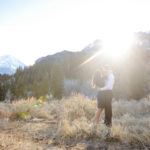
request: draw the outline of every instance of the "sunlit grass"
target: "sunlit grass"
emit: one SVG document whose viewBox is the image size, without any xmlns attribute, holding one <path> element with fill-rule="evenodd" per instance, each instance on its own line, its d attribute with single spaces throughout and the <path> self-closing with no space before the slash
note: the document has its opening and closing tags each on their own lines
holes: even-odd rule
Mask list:
<svg viewBox="0 0 150 150">
<path fill-rule="evenodd" d="M 100 122 L 96 130 L 91 122 L 91 118 L 93 117 L 96 110 L 96 100 L 91 100 L 81 95 L 75 95 L 77 96 L 72 96 L 68 98 L 65 98 L 60 101 L 54 100 L 46 102 L 42 104 L 36 108 L 33 107 L 37 100 L 33 98 L 32 99 L 17 101 L 13 102 L 9 107 L 12 106 L 9 110 L 7 105 L 0 104 L 1 108 L 1 114 L 0 112 L 1 117 L 6 118 L 13 120 L 23 120 L 25 121 L 23 129 L 32 134 L 32 130 L 36 131 L 36 124 L 28 127 L 26 124 L 26 120 L 30 120 L 33 118 L 44 118 L 44 120 L 49 120 L 51 122 L 45 125 L 49 128 L 49 138 L 55 138 L 63 140 L 67 138 L 76 139 L 84 139 L 95 138 L 100 140 L 104 140 L 108 129 L 103 123 L 104 114 L 103 113 Z M 143 145 L 150 145 L 150 99 L 146 98 L 139 101 L 131 100 L 132 101 L 125 100 L 121 100 L 117 101 L 113 100 L 113 124 L 111 130 L 111 137 L 115 139 L 119 142 L 128 144 L 135 143 L 140 143 Z M 39 130 L 45 130 L 45 127 L 42 123 L 37 126 Z M 22 117 L 22 112 L 28 112 L 28 115 L 26 117 Z M 4 110 L 7 110 L 5 116 Z M 43 134 L 48 134 L 47 132 L 43 132 Z M 50 123 L 53 121 L 53 124 Z"/>
</svg>

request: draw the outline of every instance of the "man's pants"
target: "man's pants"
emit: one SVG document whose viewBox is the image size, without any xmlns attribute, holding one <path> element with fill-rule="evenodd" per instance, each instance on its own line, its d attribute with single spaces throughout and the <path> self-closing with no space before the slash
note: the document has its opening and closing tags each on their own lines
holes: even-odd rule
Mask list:
<svg viewBox="0 0 150 150">
<path fill-rule="evenodd" d="M 112 122 L 112 90 L 106 90 L 104 91 L 99 91 L 97 97 L 97 107 L 100 108 L 104 108 L 105 110 L 105 118 L 104 122 L 107 126 L 111 126 Z"/>
</svg>

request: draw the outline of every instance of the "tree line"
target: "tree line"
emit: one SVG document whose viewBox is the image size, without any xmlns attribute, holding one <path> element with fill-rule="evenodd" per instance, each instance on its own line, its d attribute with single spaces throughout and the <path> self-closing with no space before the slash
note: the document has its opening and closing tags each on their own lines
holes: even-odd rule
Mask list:
<svg viewBox="0 0 150 150">
<path fill-rule="evenodd" d="M 116 79 L 116 83 L 114 89 L 114 95 L 116 99 L 121 97 L 131 99 L 139 99 L 146 95 L 149 91 L 149 84 L 150 86 L 149 77 L 150 72 L 149 70 L 149 66 L 150 50 L 149 52 L 150 44 L 150 34 L 142 32 L 138 32 L 136 36 L 137 38 L 137 42 L 131 48 L 130 52 L 124 60 L 117 62 L 112 60 L 108 60 L 108 61 L 101 56 L 102 55 L 98 56 L 86 64 L 82 65 L 83 63 L 94 55 L 91 51 L 97 51 L 102 49 L 99 46 L 95 45 L 89 48 L 85 51 L 77 52 L 72 53 L 72 54 L 65 57 L 62 54 L 63 59 L 53 60 L 49 57 L 41 62 L 40 61 L 29 67 L 22 68 L 18 68 L 15 74 L 10 76 L 6 75 L 0 75 L 0 100 L 4 100 L 9 94 L 11 99 L 11 100 L 30 97 L 33 96 L 38 98 L 45 95 L 50 94 L 56 99 L 60 99 L 65 95 L 63 94 L 64 88 L 64 78 L 69 79 L 78 79 L 82 83 L 88 80 L 91 80 L 93 74 L 96 69 L 98 69 L 106 63 L 110 63 L 112 65 L 113 69 Z"/>
</svg>

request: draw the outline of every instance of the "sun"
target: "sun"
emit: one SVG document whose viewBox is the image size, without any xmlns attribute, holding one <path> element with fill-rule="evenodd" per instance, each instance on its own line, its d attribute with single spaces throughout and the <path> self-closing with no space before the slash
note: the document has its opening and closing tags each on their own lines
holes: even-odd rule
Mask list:
<svg viewBox="0 0 150 150">
<path fill-rule="evenodd" d="M 113 59 L 122 59 L 128 52 L 134 41 L 134 37 L 133 34 L 129 33 L 131 34 L 128 33 L 128 34 L 115 33 L 117 34 L 113 34 L 113 36 L 110 36 L 110 35 L 104 38 L 103 41 L 103 50 L 102 50 L 105 57 L 111 57 Z"/>
<path fill-rule="evenodd" d="M 134 34 L 130 33 L 127 32 L 123 34 L 122 32 L 119 33 L 115 32 L 115 34 L 110 34 L 110 33 L 106 36 L 102 38 L 103 44 L 103 48 L 88 59 L 81 64 L 80 65 L 79 67 L 83 66 L 91 61 L 96 58 L 96 57 L 101 55 L 104 59 L 105 57 L 107 61 L 109 59 L 117 61 L 119 60 L 123 60 L 121 59 L 125 58 L 126 54 L 128 54 L 128 53 L 130 49 L 130 48 L 134 42 Z"/>
</svg>

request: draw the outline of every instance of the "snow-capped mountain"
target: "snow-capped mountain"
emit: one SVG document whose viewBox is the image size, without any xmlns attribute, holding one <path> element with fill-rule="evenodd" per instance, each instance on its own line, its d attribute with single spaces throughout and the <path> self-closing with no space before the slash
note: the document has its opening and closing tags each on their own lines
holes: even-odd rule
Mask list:
<svg viewBox="0 0 150 150">
<path fill-rule="evenodd" d="M 10 55 L 3 55 L 5 56 L 0 56 L 0 74 L 7 74 L 11 75 L 15 73 L 17 68 L 19 67 L 24 68 L 25 66 L 23 63 L 14 57 Z"/>
</svg>

